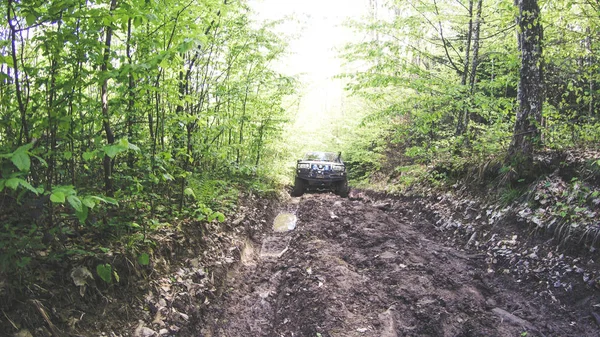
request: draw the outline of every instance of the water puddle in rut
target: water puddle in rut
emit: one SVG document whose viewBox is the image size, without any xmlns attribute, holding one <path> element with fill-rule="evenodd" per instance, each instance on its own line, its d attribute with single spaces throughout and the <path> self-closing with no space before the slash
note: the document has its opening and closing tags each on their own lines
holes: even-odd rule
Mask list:
<svg viewBox="0 0 600 337">
<path fill-rule="evenodd" d="M 273 223 L 273 230 L 276 232 L 282 232 L 289 231 L 295 229 L 296 225 L 297 219 L 296 215 L 291 213 L 281 212 L 283 213 L 278 214 L 274 220 Z"/>
</svg>

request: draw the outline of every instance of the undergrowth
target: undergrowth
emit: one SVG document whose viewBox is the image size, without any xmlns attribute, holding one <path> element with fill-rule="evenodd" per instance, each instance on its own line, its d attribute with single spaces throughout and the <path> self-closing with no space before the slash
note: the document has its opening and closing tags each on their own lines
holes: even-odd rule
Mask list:
<svg viewBox="0 0 600 337">
<path fill-rule="evenodd" d="M 222 222 L 236 212 L 241 197 L 246 193 L 270 197 L 274 196 L 280 185 L 265 172 L 232 169 L 227 172 L 218 172 L 172 176 L 166 173 L 159 179 L 154 180 L 124 175 L 113 197 L 87 192 L 85 188 L 59 185 L 49 190 L 28 185 L 30 153 L 25 148 L 0 157 L 0 228 L 0 295 L 3 299 L 0 308 L 5 308 L 17 294 L 27 293 L 29 285 L 39 283 L 41 271 L 54 265 L 69 268 L 80 264 L 81 272 L 97 280 L 98 284 L 117 285 L 131 274 L 136 274 L 152 262 L 154 253 L 159 247 L 153 238 L 157 232 L 181 232 L 181 226 L 197 226 L 203 234 L 207 234 L 205 224 Z"/>
<path fill-rule="evenodd" d="M 549 234 L 556 240 L 558 247 L 584 247 L 594 250 L 600 247 L 600 167 L 599 152 L 592 147 L 555 151 L 550 150 L 538 153 L 534 162 L 530 163 L 537 176 L 528 172 L 525 176 L 498 154 L 491 154 L 485 158 L 480 156 L 460 157 L 446 157 L 433 159 L 427 164 L 415 159 L 411 165 L 392 166 L 385 172 L 376 172 L 370 181 L 363 181 L 362 186 L 367 186 L 393 194 L 414 193 L 429 195 L 451 191 L 459 195 L 464 193 L 475 195 L 489 203 L 498 205 L 503 208 L 510 207 L 533 226 L 536 232 Z"/>
</svg>

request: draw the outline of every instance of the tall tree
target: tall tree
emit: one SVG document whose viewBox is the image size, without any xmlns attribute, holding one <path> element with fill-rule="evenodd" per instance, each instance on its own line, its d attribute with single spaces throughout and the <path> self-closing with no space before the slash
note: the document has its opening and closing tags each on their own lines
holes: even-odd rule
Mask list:
<svg viewBox="0 0 600 337">
<path fill-rule="evenodd" d="M 521 61 L 517 99 L 519 104 L 511 143 L 508 152 L 508 159 L 516 159 L 521 162 L 532 157 L 534 149 L 541 141 L 541 132 L 539 127 L 542 120 L 543 86 L 542 79 L 542 27 L 540 23 L 540 9 L 536 0 L 516 0 L 519 10 L 517 21 L 518 27 L 518 43 Z"/>
<path fill-rule="evenodd" d="M 17 32 L 16 23 L 18 22 L 16 13 L 13 7 L 13 0 L 8 0 L 7 9 L 7 20 L 10 30 L 11 56 L 15 88 L 16 95 L 21 119 L 21 127 L 19 139 L 19 144 L 21 144 L 23 139 L 28 143 L 30 140 L 29 130 L 27 116 L 27 105 L 24 103 L 22 91 L 20 84 L 19 71 L 17 56 Z"/>
<path fill-rule="evenodd" d="M 101 88 L 101 104 L 103 123 L 107 141 L 109 145 L 113 144 L 115 140 L 114 134 L 110 124 L 110 118 L 108 102 L 108 78 L 106 74 L 110 60 L 112 33 L 113 35 L 112 21 L 106 26 L 105 45 L 103 59 L 100 69 L 101 69 L 101 75 L 103 76 Z M 105 176 L 105 189 L 107 194 L 112 195 L 113 190 L 112 181 L 112 161 L 109 155 L 105 154 L 103 161 L 104 172 Z M 117 0 L 111 0 L 109 14 L 111 17 L 117 6 Z"/>
</svg>

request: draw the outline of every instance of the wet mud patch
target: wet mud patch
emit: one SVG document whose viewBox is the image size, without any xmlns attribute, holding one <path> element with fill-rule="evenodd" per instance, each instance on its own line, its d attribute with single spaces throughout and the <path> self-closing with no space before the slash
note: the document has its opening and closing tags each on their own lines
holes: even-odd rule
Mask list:
<svg viewBox="0 0 600 337">
<path fill-rule="evenodd" d="M 199 329 L 203 336 L 497 336 L 519 336 L 526 332 L 528 336 L 598 336 L 597 327 L 577 318 L 575 312 L 556 303 L 546 302 L 530 293 L 527 287 L 508 278 L 486 272 L 485 255 L 469 253 L 447 246 L 434 233 L 435 227 L 410 201 L 396 200 L 384 206 L 362 200 L 342 199 L 331 194 L 307 194 L 294 200 L 297 219 L 297 228 L 284 234 L 265 233 L 254 246 L 258 247 L 267 242 L 286 242 L 287 249 L 277 256 L 256 254 L 252 263 L 241 264 L 230 274 L 222 297 L 205 310 Z"/>
</svg>

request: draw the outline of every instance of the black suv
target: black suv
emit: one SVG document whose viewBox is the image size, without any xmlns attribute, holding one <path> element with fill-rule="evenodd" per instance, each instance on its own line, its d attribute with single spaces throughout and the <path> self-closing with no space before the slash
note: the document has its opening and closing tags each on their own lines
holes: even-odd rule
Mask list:
<svg viewBox="0 0 600 337">
<path fill-rule="evenodd" d="M 341 159 L 341 153 L 325 152 L 310 152 L 305 155 L 303 159 L 297 161 L 295 182 L 292 192 L 292 196 L 301 196 L 307 189 L 332 189 L 334 192 L 342 197 L 347 197 L 349 192 L 346 170 L 345 166 Z"/>
</svg>

